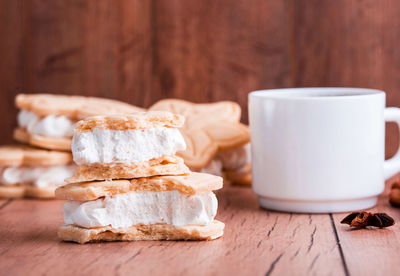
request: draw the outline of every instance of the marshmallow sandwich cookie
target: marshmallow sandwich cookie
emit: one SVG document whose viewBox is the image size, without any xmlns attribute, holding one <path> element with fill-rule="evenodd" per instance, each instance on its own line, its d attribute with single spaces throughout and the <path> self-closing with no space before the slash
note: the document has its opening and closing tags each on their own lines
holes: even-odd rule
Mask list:
<svg viewBox="0 0 400 276">
<path fill-rule="evenodd" d="M 215 157 L 211 161 L 208 165 L 201 169 L 200 172 L 213 174 L 217 175 L 222 176 L 230 182 L 234 184 L 241 185 L 251 185 L 252 180 L 251 169 L 251 161 L 250 142 L 242 146 L 227 150 L 222 150 L 218 151 Z"/>
<path fill-rule="evenodd" d="M 143 109 L 118 101 L 108 99 L 89 97 L 43 94 L 19 94 L 15 99 L 15 105 L 20 110 L 18 116 L 18 126 L 14 131 L 14 139 L 20 142 L 29 144 L 46 149 L 62 150 L 69 151 L 71 146 L 71 140 L 76 122 L 86 117 L 97 115 L 120 114 L 143 111 Z"/>
<path fill-rule="evenodd" d="M 69 200 L 65 203 L 63 212 L 65 224 L 59 228 L 58 234 L 61 239 L 81 243 L 96 241 L 123 241 L 146 240 L 211 240 L 222 236 L 224 228 L 224 223 L 214 219 L 217 212 L 218 203 L 215 195 L 212 191 L 222 188 L 222 177 L 200 173 L 190 173 L 186 175 L 166 176 L 158 176 L 126 180 L 101 181 L 71 184 L 58 188 L 56 192 L 57 198 Z"/>
<path fill-rule="evenodd" d="M 162 111 L 154 111 L 152 112 L 142 112 L 125 115 L 95 116 L 87 118 L 77 123 L 72 141 L 72 150 L 74 162 L 78 165 L 75 175 L 65 181 L 69 183 L 84 182 L 96 180 L 125 179 L 163 175 L 174 175 L 187 174 L 189 170 L 182 158 L 176 156 L 175 152 L 186 149 L 185 142 L 178 128 L 183 127 L 185 117 Z"/>
<path fill-rule="evenodd" d="M 65 184 L 64 179 L 72 176 L 74 172 L 75 167 L 72 163 L 72 157 L 70 153 L 53 151 L 31 148 L 26 146 L 16 145 L 0 146 L 0 198 L 7 198 L 33 197 L 38 198 L 54 198 L 54 192 L 57 187 Z"/>
<path fill-rule="evenodd" d="M 236 184 L 251 185 L 251 165 L 249 157 L 249 150 L 250 134 L 247 126 L 240 123 L 241 107 L 236 103 L 227 101 L 212 103 L 196 104 L 181 100 L 175 99 L 164 99 L 151 106 L 149 110 L 163 110 L 168 111 L 185 116 L 186 122 L 182 130 L 187 146 L 186 150 L 177 152 L 177 155 L 183 158 L 191 170 L 210 173 L 217 175 L 224 176 L 227 180 Z"/>
<path fill-rule="evenodd" d="M 64 224 L 59 229 L 58 235 L 62 240 L 83 243 L 94 241 L 141 240 L 208 240 L 218 238 L 223 234 L 224 224 L 214 219 L 218 204 L 215 195 L 212 191 L 222 188 L 222 177 L 200 173 L 191 173 L 180 158 L 174 155 L 177 151 L 184 150 L 186 146 L 183 138 L 178 129 L 185 122 L 182 116 L 163 111 L 152 111 L 152 112 L 113 116 L 94 116 L 78 122 L 73 138 L 72 149 L 74 161 L 79 165 L 76 174 L 66 181 L 71 183 L 56 190 L 56 198 L 70 200 L 64 204 Z"/>
</svg>

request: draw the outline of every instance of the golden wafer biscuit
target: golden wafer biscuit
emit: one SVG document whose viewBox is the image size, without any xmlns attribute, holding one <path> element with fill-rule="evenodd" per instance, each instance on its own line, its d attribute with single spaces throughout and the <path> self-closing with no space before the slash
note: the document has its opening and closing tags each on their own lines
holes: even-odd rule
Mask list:
<svg viewBox="0 0 400 276">
<path fill-rule="evenodd" d="M 38 116 L 57 115 L 67 116 L 68 118 L 79 120 L 89 116 L 102 115 L 107 115 L 131 113 L 144 111 L 144 109 L 125 103 L 118 101 L 109 99 L 101 98 L 78 96 L 57 95 L 51 94 L 18 94 L 15 99 L 15 104 L 17 108 L 33 112 Z"/>
<path fill-rule="evenodd" d="M 139 112 L 130 114 L 118 115 L 97 116 L 89 117 L 85 119 L 78 122 L 75 129 L 75 133 L 79 133 L 93 130 L 94 128 L 99 129 L 124 130 L 139 129 L 147 129 L 157 127 L 161 127 L 178 128 L 183 126 L 184 122 L 184 117 L 180 115 L 173 114 L 167 111 L 152 111 L 148 112 Z"/>
<path fill-rule="evenodd" d="M 224 177 L 232 183 L 237 185 L 250 186 L 252 183 L 252 178 L 251 165 L 252 164 L 248 163 L 243 167 L 238 170 L 225 170 L 224 173 Z"/>
<path fill-rule="evenodd" d="M 206 123 L 203 121 L 205 113 L 210 117 L 225 121 L 238 122 L 240 121 L 241 112 L 241 108 L 237 103 L 229 101 L 223 101 L 212 103 L 204 103 L 198 104 L 178 99 L 165 99 L 159 101 L 151 106 L 149 110 L 164 110 L 169 111 L 176 114 L 184 115 L 188 124 L 201 124 Z"/>
<path fill-rule="evenodd" d="M 224 124 L 220 122 L 213 122 L 215 123 L 210 122 L 204 130 L 207 134 L 214 142 L 218 144 L 218 150 L 228 150 L 245 145 L 250 141 L 249 131 L 247 126 L 240 123 Z"/>
<path fill-rule="evenodd" d="M 78 183 L 74 183 L 59 187 L 56 191 L 56 195 L 57 199 L 84 201 L 99 199 L 100 197 L 111 196 L 123 193 L 136 192 L 152 192 L 171 191 L 175 190 L 185 194 L 191 195 L 220 189 L 223 185 L 223 181 L 221 177 L 208 174 L 193 172 L 187 175 L 171 176 L 156 176 L 148 178 L 141 178 L 125 180 L 98 181 Z"/>
<path fill-rule="evenodd" d="M 66 180 L 67 183 L 71 183 L 84 182 L 98 180 L 126 179 L 155 176 L 158 175 L 177 175 L 188 174 L 190 171 L 184 163 L 182 158 L 175 156 L 163 156 L 163 157 L 152 159 L 148 161 L 144 161 L 131 163 L 99 163 L 95 164 L 78 166 L 74 176 Z"/>
<path fill-rule="evenodd" d="M 250 141 L 250 135 L 247 127 L 239 122 L 240 116 L 240 108 L 236 103 L 230 102 L 221 102 L 206 104 L 196 104 L 174 99 L 167 99 L 158 102 L 149 108 L 152 110 L 165 110 L 184 115 L 186 120 L 185 124 L 181 131 L 185 139 L 187 146 L 186 151 L 180 151 L 176 154 L 182 157 L 190 168 L 194 170 L 199 170 L 207 165 L 216 155 L 219 150 L 226 150 L 242 146 Z"/>
<path fill-rule="evenodd" d="M 393 206 L 400 207 L 400 183 L 399 181 L 395 181 L 392 185 L 389 194 L 389 201 Z"/>
<path fill-rule="evenodd" d="M 0 185 L 0 198 L 18 198 L 29 197 L 36 198 L 49 199 L 54 198 L 55 191 L 56 187 L 39 187 L 24 185 Z"/>
<path fill-rule="evenodd" d="M 4 146 L 0 146 L 0 166 L 40 166 L 48 166 L 65 165 L 72 162 L 72 154 L 65 152 L 53 151 L 41 149 L 34 148 L 22 145 L 6 145 Z"/>
<path fill-rule="evenodd" d="M 203 129 L 199 128 L 188 131 L 185 128 L 180 130 L 185 140 L 186 146 L 186 150 L 177 152 L 177 155 L 183 158 L 188 166 L 193 170 L 197 171 L 203 168 L 209 164 L 216 154 L 218 150 L 218 144 L 213 141 L 207 134 Z"/>
<path fill-rule="evenodd" d="M 0 185 L 0 198 L 21 198 L 25 196 L 25 188 L 26 186 L 13 185 L 9 185 L 5 186 L 6 185 Z"/>
<path fill-rule="evenodd" d="M 129 241 L 152 240 L 211 240 L 222 237 L 225 224 L 217 220 L 215 220 L 207 225 L 190 225 L 179 227 L 167 224 L 136 225 L 126 228 L 121 228 L 115 229 L 111 227 L 103 227 L 88 229 L 72 225 L 63 225 L 59 228 L 58 233 L 59 238 L 65 241 L 73 241 L 81 244 L 89 242 L 104 241 Z"/>
<path fill-rule="evenodd" d="M 66 151 L 70 151 L 71 147 L 71 142 L 72 142 L 71 138 L 59 137 L 51 137 L 33 134 L 28 133 L 25 129 L 21 128 L 15 128 L 14 131 L 13 136 L 15 140 L 22 143 L 27 144 L 46 149 L 55 150 Z"/>
</svg>

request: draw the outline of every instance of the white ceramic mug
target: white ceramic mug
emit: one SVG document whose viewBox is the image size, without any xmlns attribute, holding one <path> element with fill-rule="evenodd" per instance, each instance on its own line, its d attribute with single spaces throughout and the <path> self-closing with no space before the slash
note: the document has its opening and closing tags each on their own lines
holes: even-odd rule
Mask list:
<svg viewBox="0 0 400 276">
<path fill-rule="evenodd" d="M 259 196 L 260 205 L 265 208 L 282 211 L 316 213 L 353 211 L 376 206 L 377 196 L 384 190 L 384 180 L 392 176 L 400 170 L 400 152 L 389 160 L 384 161 L 385 137 L 385 121 L 400 123 L 400 108 L 385 108 L 385 92 L 377 90 L 354 88 L 293 88 L 255 91 L 249 94 L 249 117 L 251 134 L 253 191 Z"/>
</svg>

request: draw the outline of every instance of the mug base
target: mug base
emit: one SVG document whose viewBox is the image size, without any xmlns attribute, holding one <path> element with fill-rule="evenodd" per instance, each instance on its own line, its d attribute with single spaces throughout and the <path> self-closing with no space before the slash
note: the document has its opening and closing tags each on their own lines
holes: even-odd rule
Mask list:
<svg viewBox="0 0 400 276">
<path fill-rule="evenodd" d="M 306 213 L 335 213 L 355 211 L 366 209 L 374 207 L 377 203 L 377 196 L 367 198 L 347 200 L 327 201 L 288 201 L 276 199 L 267 198 L 259 196 L 259 203 L 262 207 L 266 209 L 285 212 Z"/>
</svg>

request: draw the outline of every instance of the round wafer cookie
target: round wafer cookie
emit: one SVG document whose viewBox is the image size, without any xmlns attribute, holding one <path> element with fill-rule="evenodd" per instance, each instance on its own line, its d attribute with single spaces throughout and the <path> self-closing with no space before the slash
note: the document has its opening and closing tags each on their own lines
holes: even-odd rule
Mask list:
<svg viewBox="0 0 400 276">
<path fill-rule="evenodd" d="M 225 170 L 224 173 L 224 177 L 233 184 L 237 185 L 250 186 L 252 183 L 252 179 L 251 164 L 247 163 L 245 166 L 237 170 Z"/>
<path fill-rule="evenodd" d="M 167 224 L 136 225 L 129 227 L 116 229 L 111 227 L 101 227 L 88 229 L 72 225 L 63 225 L 59 228 L 58 233 L 59 238 L 65 241 L 71 241 L 83 244 L 88 242 L 109 241 L 128 241 L 151 240 L 211 240 L 222 237 L 225 224 L 217 220 L 215 220 L 207 225 L 188 225 L 179 227 Z"/>
<path fill-rule="evenodd" d="M 166 111 L 150 111 L 148 112 L 137 112 L 129 114 L 114 115 L 96 116 L 89 117 L 85 119 L 78 122 L 76 126 L 75 133 L 77 133 L 94 130 L 94 128 L 99 129 L 124 130 L 143 129 L 147 129 L 157 127 L 179 128 L 183 126 L 185 120 L 183 116 L 179 115 Z"/>
<path fill-rule="evenodd" d="M 25 165 L 30 166 L 48 166 L 65 165 L 72 162 L 72 155 L 67 152 L 63 152 L 47 150 L 35 148 L 30 147 L 22 145 L 7 145 L 3 146 L 0 146 L 0 166 L 21 166 Z"/>
<path fill-rule="evenodd" d="M 98 180 L 127 179 L 146 177 L 161 175 L 180 175 L 187 174 L 190 172 L 189 168 L 185 165 L 182 158 L 173 155 L 171 156 L 164 156 L 146 161 L 127 163 L 99 163 L 95 164 L 78 166 L 73 177 L 66 179 L 66 183 L 71 183 L 84 182 Z"/>
<path fill-rule="evenodd" d="M 46 199 L 50 199 L 55 197 L 55 191 L 56 187 L 55 186 L 49 187 L 39 187 L 24 185 L 0 185 L 0 198 L 21 198 L 26 197 Z"/>
<path fill-rule="evenodd" d="M 123 114 L 144 111 L 143 109 L 120 101 L 102 98 L 78 96 L 73 96 L 49 94 L 18 94 L 15 99 L 15 104 L 17 108 L 31 111 L 39 116 L 54 115 L 61 115 L 69 117 L 69 118 L 79 120 L 89 116 L 102 115 Z"/>
<path fill-rule="evenodd" d="M 38 147 L 51 150 L 70 151 L 71 147 L 72 139 L 63 137 L 51 137 L 39 135 L 32 134 L 28 133 L 25 129 L 19 128 L 15 128 L 14 131 L 13 136 L 15 140 L 21 143 L 28 144 Z"/>
<path fill-rule="evenodd" d="M 119 180 L 97 181 L 67 184 L 56 189 L 56 196 L 58 199 L 83 201 L 94 200 L 102 197 L 118 195 L 122 193 L 141 192 L 151 192 L 174 191 L 178 191 L 183 194 L 192 195 L 217 190 L 222 188 L 223 182 L 222 178 L 211 174 L 199 173 L 192 172 L 186 175 L 176 175 L 156 176 L 145 178 L 139 178 L 127 180 Z"/>
</svg>

